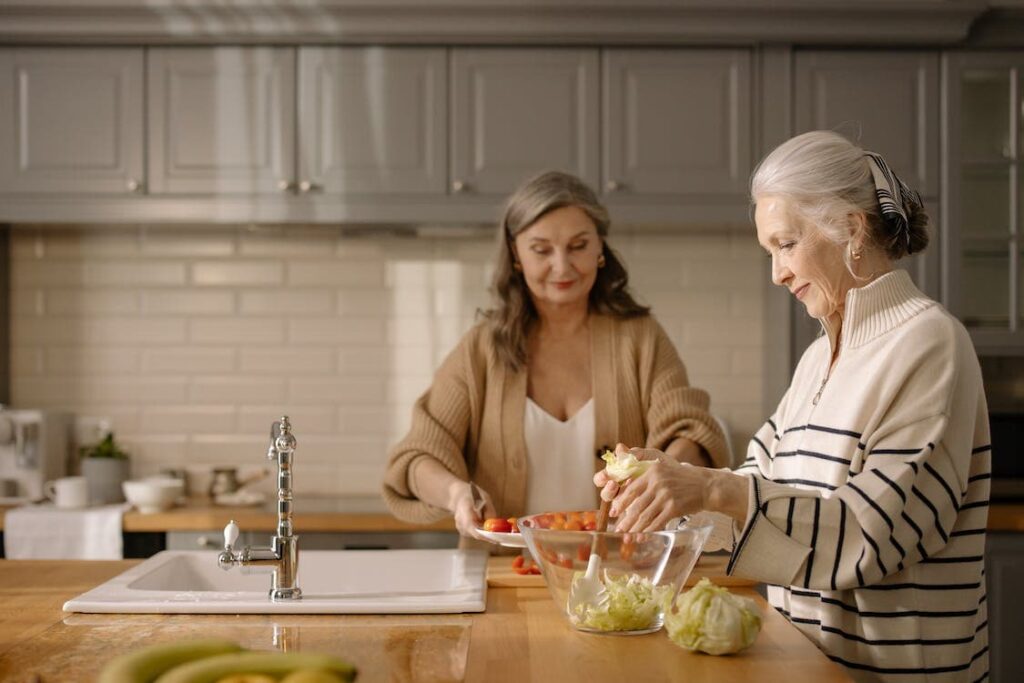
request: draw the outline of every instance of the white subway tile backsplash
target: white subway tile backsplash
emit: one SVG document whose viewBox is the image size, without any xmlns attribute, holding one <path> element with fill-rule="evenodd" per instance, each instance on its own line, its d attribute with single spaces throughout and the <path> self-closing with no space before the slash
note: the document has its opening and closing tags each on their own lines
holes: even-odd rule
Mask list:
<svg viewBox="0 0 1024 683">
<path fill-rule="evenodd" d="M 253 226 L 252 228 L 241 230 L 238 237 L 239 253 L 244 256 L 295 257 L 321 257 L 326 253 L 331 253 L 335 250 L 337 238 L 337 227 L 320 227 L 316 226 L 307 228 L 292 226 Z"/>
<path fill-rule="evenodd" d="M 29 317 L 45 315 L 46 311 L 44 290 L 29 287 L 10 293 L 11 315 L 14 317 Z"/>
<path fill-rule="evenodd" d="M 160 286 L 183 285 L 186 280 L 186 268 L 183 262 L 151 261 L 147 262 L 125 261 L 107 261 L 89 260 L 84 263 L 81 274 L 83 286 L 124 286 L 129 283 L 133 286 Z"/>
<path fill-rule="evenodd" d="M 338 405 L 381 405 L 385 400 L 386 395 L 384 382 L 378 379 L 354 378 L 300 378 L 288 379 L 288 392 L 289 402 L 293 404 L 322 404 L 328 402 Z"/>
<path fill-rule="evenodd" d="M 19 343 L 42 344 L 58 343 L 62 345 L 147 344 L 180 343 L 185 341 L 185 319 L 176 317 L 172 318 L 149 319 L 116 317 L 69 317 L 50 316 L 43 318 L 12 318 L 12 335 Z"/>
<path fill-rule="evenodd" d="M 231 406 L 217 406 L 190 404 L 183 406 L 150 406 L 141 411 L 139 431 L 150 435 L 177 434 L 221 434 L 235 430 L 235 408 Z"/>
<path fill-rule="evenodd" d="M 119 314 L 130 314 L 137 313 L 139 309 L 139 295 L 137 291 L 126 289 L 53 289 L 45 292 L 45 309 L 49 314 L 62 315 Z"/>
<path fill-rule="evenodd" d="M 285 340 L 285 321 L 275 318 L 246 318 L 234 316 L 232 317 L 219 317 L 197 318 L 189 321 L 188 337 L 190 341 L 202 344 L 214 343 L 219 344 L 256 345 L 279 344 Z"/>
<path fill-rule="evenodd" d="M 241 348 L 240 353 L 240 369 L 243 374 L 258 375 L 264 373 L 277 375 L 310 374 L 324 375 L 334 371 L 334 352 L 328 348 L 302 348 L 280 347 L 278 348 Z"/>
<path fill-rule="evenodd" d="M 193 284 L 204 286 L 239 286 L 278 285 L 283 283 L 284 266 L 281 262 L 274 260 L 259 260 L 225 261 L 201 261 L 191 264 L 191 280 Z"/>
<path fill-rule="evenodd" d="M 141 367 L 143 373 L 193 375 L 206 374 L 226 374 L 236 370 L 236 359 L 237 351 L 233 347 L 217 348 L 208 348 L 191 346 L 181 347 L 149 348 L 141 350 Z"/>
<path fill-rule="evenodd" d="M 44 369 L 48 374 L 77 376 L 88 375 L 130 375 L 139 373 L 139 362 L 140 350 L 134 347 L 47 347 L 45 351 Z"/>
<path fill-rule="evenodd" d="M 298 315 L 329 314 L 333 307 L 333 294 L 330 290 L 310 289 L 272 289 L 243 291 L 239 294 L 241 314 L 289 316 Z"/>
<path fill-rule="evenodd" d="M 219 377 L 205 376 L 190 380 L 188 390 L 188 402 L 235 405 L 243 404 L 260 404 L 273 405 L 281 403 L 287 384 L 287 378 L 280 376 Z"/>
<path fill-rule="evenodd" d="M 77 414 L 110 420 L 120 439 L 131 448 L 133 475 L 156 474 L 162 467 L 187 466 L 190 474 L 207 476 L 211 465 L 262 466 L 271 422 L 287 413 L 295 426 L 303 466 L 296 469 L 296 492 L 326 495 L 377 495 L 389 448 L 408 431 L 413 403 L 431 383 L 434 371 L 474 323 L 476 310 L 492 305 L 488 289 L 494 245 L 494 229 L 412 237 L 367 229 L 356 234 L 334 227 L 194 226 L 128 226 L 111 230 L 14 226 L 11 243 L 12 399 L 18 405 L 71 409 Z M 713 411 L 726 418 L 739 451 L 769 413 L 760 406 L 764 326 L 761 301 L 769 284 L 767 261 L 751 235 L 643 233 L 634 231 L 611 236 L 611 243 L 625 258 L 635 295 L 649 304 L 680 351 L 694 384 L 710 391 Z"/>
<path fill-rule="evenodd" d="M 381 288 L 384 284 L 385 264 L 380 261 L 363 261 L 344 259 L 327 261 L 320 260 L 312 261 L 293 260 L 287 263 L 287 284 L 291 286 L 328 286 L 350 288 Z"/>
<path fill-rule="evenodd" d="M 235 308 L 235 295 L 232 291 L 222 290 L 199 290 L 187 288 L 167 289 L 144 290 L 141 294 L 143 312 L 149 315 L 173 314 L 210 315 L 220 314 L 224 315 L 231 314 Z"/>
<path fill-rule="evenodd" d="M 10 349 L 10 357 L 12 374 L 26 376 L 35 376 L 44 373 L 44 350 L 38 347 L 14 346 Z"/>
<path fill-rule="evenodd" d="M 287 338 L 290 343 L 305 345 L 344 344 L 355 344 L 360 345 L 381 343 L 385 342 L 385 322 L 381 319 L 351 317 L 347 318 L 328 317 L 326 318 L 291 318 L 287 324 Z"/>
<path fill-rule="evenodd" d="M 137 255 L 139 249 L 139 230 L 132 226 L 105 226 L 100 229 L 81 230 L 73 227 L 55 227 L 50 226 L 39 229 L 43 247 L 42 251 L 46 258 L 65 258 L 86 259 L 94 257 L 105 258 Z"/>
<path fill-rule="evenodd" d="M 177 226 L 145 226 L 141 231 L 140 252 L 149 257 L 164 258 L 172 256 L 208 257 L 229 256 L 235 252 L 235 237 L 232 232 L 210 227 L 185 227 Z"/>
</svg>

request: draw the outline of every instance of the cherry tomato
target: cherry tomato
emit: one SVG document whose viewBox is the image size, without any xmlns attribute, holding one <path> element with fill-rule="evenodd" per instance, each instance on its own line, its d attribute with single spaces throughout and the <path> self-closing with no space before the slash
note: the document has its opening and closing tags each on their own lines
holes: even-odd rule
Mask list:
<svg viewBox="0 0 1024 683">
<path fill-rule="evenodd" d="M 482 528 L 487 531 L 498 533 L 509 533 L 512 531 L 512 527 L 507 518 L 489 518 L 484 521 Z"/>
<path fill-rule="evenodd" d="M 571 519 L 567 521 L 564 527 L 565 530 L 578 531 L 583 529 L 582 523 L 580 519 Z"/>
<path fill-rule="evenodd" d="M 518 525 L 518 521 L 516 517 L 511 517 L 507 519 L 511 527 L 512 533 L 519 533 L 520 531 Z"/>
<path fill-rule="evenodd" d="M 565 568 L 572 568 L 573 565 L 572 558 L 565 554 L 559 553 L 557 557 L 557 562 L 558 566 Z"/>
<path fill-rule="evenodd" d="M 512 564 L 512 568 L 519 568 L 523 567 L 525 559 L 521 554 L 513 559 Z"/>
</svg>

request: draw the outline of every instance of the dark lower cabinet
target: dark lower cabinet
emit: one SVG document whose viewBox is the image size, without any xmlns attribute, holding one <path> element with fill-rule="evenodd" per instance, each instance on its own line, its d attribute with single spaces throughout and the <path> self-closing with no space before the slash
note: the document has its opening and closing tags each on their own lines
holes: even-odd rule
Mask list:
<svg viewBox="0 0 1024 683">
<path fill-rule="evenodd" d="M 1020 681 L 1024 668 L 1024 613 L 1024 533 L 989 533 L 987 541 L 986 559 L 991 675 L 991 683 L 1014 683 Z"/>
</svg>

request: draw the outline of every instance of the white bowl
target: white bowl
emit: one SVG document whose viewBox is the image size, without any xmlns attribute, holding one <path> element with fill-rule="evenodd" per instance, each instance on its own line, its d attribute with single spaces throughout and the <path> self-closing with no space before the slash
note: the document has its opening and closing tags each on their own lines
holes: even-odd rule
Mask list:
<svg viewBox="0 0 1024 683">
<path fill-rule="evenodd" d="M 141 480 L 131 480 L 123 482 L 122 487 L 126 499 L 142 513 L 154 513 L 163 511 L 171 508 L 184 491 L 184 482 L 178 479 L 166 478 L 150 478 Z"/>
</svg>

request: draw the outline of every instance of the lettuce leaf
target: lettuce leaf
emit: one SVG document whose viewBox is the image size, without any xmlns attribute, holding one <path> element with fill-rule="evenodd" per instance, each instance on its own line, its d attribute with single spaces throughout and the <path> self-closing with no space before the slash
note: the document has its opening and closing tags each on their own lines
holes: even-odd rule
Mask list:
<svg viewBox="0 0 1024 683">
<path fill-rule="evenodd" d="M 606 463 L 605 470 L 609 477 L 620 484 L 628 479 L 634 479 L 647 471 L 656 461 L 652 460 L 638 460 L 635 455 L 629 453 L 620 457 L 611 451 L 607 451 L 601 456 Z"/>
<path fill-rule="evenodd" d="M 671 588 L 667 586 L 656 586 L 649 579 L 633 574 L 610 577 L 605 573 L 602 582 L 605 588 L 605 594 L 597 604 L 584 604 L 577 607 L 576 611 L 569 614 L 570 620 L 576 625 L 599 631 L 625 631 L 646 629 L 653 626 L 662 612 L 664 604 L 669 599 Z M 579 580 L 585 573 L 576 571 L 573 581 Z"/>
</svg>

